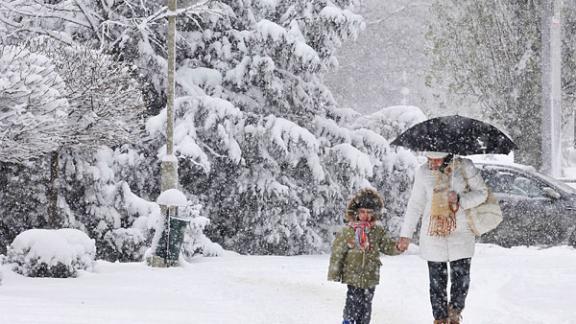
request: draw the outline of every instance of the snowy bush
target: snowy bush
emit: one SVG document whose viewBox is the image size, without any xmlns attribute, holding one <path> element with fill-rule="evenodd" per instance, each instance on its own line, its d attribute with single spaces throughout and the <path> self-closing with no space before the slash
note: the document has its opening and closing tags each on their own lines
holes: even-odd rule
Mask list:
<svg viewBox="0 0 576 324">
<path fill-rule="evenodd" d="M 138 261 L 141 260 L 147 247 L 147 242 L 144 234 L 140 229 L 132 228 L 120 228 L 107 232 L 104 236 L 104 240 L 111 248 L 111 252 L 107 255 L 107 259 L 113 259 L 122 262 Z"/>
<path fill-rule="evenodd" d="M 212 242 L 209 238 L 204 235 L 204 228 L 211 222 L 208 218 L 201 216 L 197 216 L 192 219 L 185 233 L 182 249 L 182 254 L 185 259 L 189 259 L 195 255 L 212 256 L 220 256 L 224 254 L 224 249 L 219 244 Z"/>
<path fill-rule="evenodd" d="M 13 271 L 29 277 L 50 277 L 59 278 L 76 277 L 79 270 L 91 270 L 96 252 L 95 241 L 91 239 L 84 233 L 78 230 L 72 229 L 60 229 L 56 230 L 36 229 L 32 229 L 19 234 L 8 248 L 8 253 L 5 262 L 13 265 Z"/>
</svg>

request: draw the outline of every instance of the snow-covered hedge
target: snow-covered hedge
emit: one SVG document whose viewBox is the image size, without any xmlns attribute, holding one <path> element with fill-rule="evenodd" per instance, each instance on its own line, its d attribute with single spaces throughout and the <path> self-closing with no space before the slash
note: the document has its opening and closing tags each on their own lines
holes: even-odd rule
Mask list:
<svg viewBox="0 0 576 324">
<path fill-rule="evenodd" d="M 121 262 L 128 262 L 141 260 L 146 250 L 147 246 L 145 235 L 140 229 L 132 228 L 119 228 L 107 232 L 104 236 L 104 241 L 108 244 L 107 246 L 110 250 L 108 253 L 108 260 L 117 260 Z"/>
<path fill-rule="evenodd" d="M 204 235 L 204 228 L 211 222 L 208 218 L 201 216 L 197 216 L 192 218 L 185 234 L 182 250 L 182 253 L 185 259 L 189 260 L 196 255 L 211 256 L 221 256 L 224 254 L 224 250 L 219 244 L 212 242 L 209 238 Z"/>
<path fill-rule="evenodd" d="M 56 230 L 38 229 L 31 229 L 19 234 L 8 248 L 7 258 L 3 261 L 13 265 L 13 270 L 23 275 L 30 277 L 50 277 L 59 278 L 76 277 L 79 270 L 91 270 L 93 265 L 96 252 L 95 241 L 91 239 L 83 232 L 75 229 L 60 229 Z"/>
</svg>

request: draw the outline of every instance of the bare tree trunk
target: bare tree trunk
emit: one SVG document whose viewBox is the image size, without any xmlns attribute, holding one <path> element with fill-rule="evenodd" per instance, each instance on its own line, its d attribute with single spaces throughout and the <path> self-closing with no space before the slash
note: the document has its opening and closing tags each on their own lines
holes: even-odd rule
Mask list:
<svg viewBox="0 0 576 324">
<path fill-rule="evenodd" d="M 48 192 L 48 212 L 47 227 L 52 228 L 59 228 L 63 225 L 59 218 L 57 209 L 58 203 L 58 185 L 57 185 L 59 174 L 59 151 L 53 151 L 50 156 L 50 176 Z"/>
</svg>

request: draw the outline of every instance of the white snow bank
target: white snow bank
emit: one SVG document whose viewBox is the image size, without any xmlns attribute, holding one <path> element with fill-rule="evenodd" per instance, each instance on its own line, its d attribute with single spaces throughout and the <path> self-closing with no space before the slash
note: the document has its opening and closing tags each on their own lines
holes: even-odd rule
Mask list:
<svg viewBox="0 0 576 324">
<path fill-rule="evenodd" d="M 81 275 L 77 280 L 35 279 L 22 277 L 4 269 L 4 282 L 0 290 L 0 323 L 71 324 L 154 324 L 158 323 L 175 324 L 225 324 L 248 323 L 260 324 L 341 323 L 346 293 L 346 285 L 326 281 L 329 255 L 283 257 L 279 256 L 245 256 L 231 255 L 218 258 L 197 258 L 181 267 L 165 269 L 150 268 L 143 263 L 113 263 L 97 261 L 94 274 Z M 576 298 L 576 249 L 567 247 L 558 247 L 546 249 L 520 247 L 507 249 L 491 245 L 477 244 L 476 256 L 472 260 L 470 290 L 463 316 L 466 324 L 526 324 L 575 323 L 576 311 L 573 305 Z M 398 256 L 383 256 L 380 280 L 373 301 L 372 324 L 417 324 L 433 322 L 429 300 L 427 263 L 418 256 L 416 246 L 411 245 L 410 253 Z"/>
</svg>

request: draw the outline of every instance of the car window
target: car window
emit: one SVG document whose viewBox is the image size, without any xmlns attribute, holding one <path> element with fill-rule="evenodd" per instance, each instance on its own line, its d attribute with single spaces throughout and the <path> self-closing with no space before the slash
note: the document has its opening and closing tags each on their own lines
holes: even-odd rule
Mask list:
<svg viewBox="0 0 576 324">
<path fill-rule="evenodd" d="M 482 172 L 487 185 L 491 187 L 494 192 L 499 193 L 508 194 L 533 198 L 538 197 L 546 198 L 546 194 L 542 188 L 542 183 L 534 179 L 522 175 L 518 173 L 505 170 L 492 170 L 489 172 Z"/>
<path fill-rule="evenodd" d="M 541 197 L 546 198 L 545 192 L 541 188 L 541 184 L 531 179 L 521 176 L 517 176 L 514 180 L 513 185 L 512 183 L 513 190 L 520 191 L 524 195 L 531 197 Z"/>
<path fill-rule="evenodd" d="M 573 194 L 576 193 L 576 189 L 573 187 L 567 184 L 547 176 L 543 174 L 537 173 L 536 176 L 543 179 L 543 181 L 551 183 L 556 187 L 559 187 L 560 190 L 565 192 L 569 194 Z"/>
<path fill-rule="evenodd" d="M 513 182 L 513 176 L 493 171 L 489 172 L 485 170 L 482 170 L 482 175 L 486 183 L 494 192 L 503 193 L 509 193 L 511 189 L 511 186 Z"/>
</svg>

